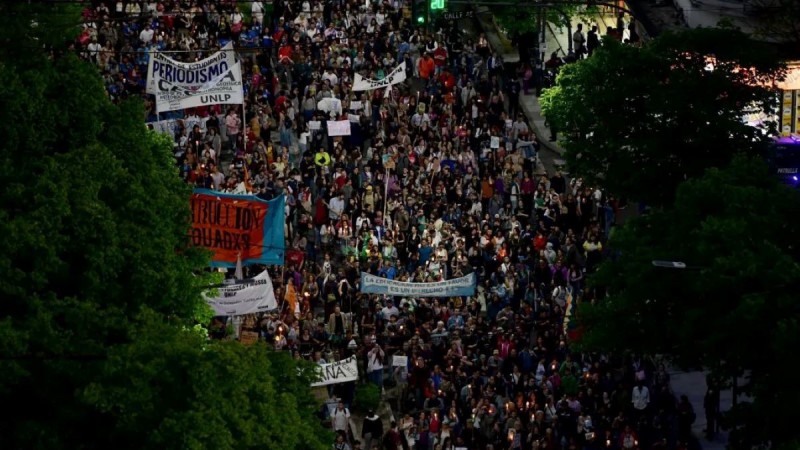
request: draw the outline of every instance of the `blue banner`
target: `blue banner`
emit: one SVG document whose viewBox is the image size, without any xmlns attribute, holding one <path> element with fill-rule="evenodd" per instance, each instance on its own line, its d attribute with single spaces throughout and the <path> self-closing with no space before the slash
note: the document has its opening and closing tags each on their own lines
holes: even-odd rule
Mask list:
<svg viewBox="0 0 800 450">
<path fill-rule="evenodd" d="M 414 283 L 391 280 L 361 272 L 360 293 L 381 294 L 412 297 L 440 297 L 471 296 L 475 294 L 477 279 L 475 272 L 463 277 L 438 282 L 424 283 Z"/>
<path fill-rule="evenodd" d="M 222 193 L 206 189 L 195 189 L 191 197 L 192 225 L 190 236 L 193 245 L 209 249 L 212 253 L 212 267 L 236 267 L 237 257 L 241 257 L 242 264 L 262 264 L 283 265 L 285 252 L 284 224 L 285 195 L 266 201 L 252 195 L 239 195 Z"/>
</svg>

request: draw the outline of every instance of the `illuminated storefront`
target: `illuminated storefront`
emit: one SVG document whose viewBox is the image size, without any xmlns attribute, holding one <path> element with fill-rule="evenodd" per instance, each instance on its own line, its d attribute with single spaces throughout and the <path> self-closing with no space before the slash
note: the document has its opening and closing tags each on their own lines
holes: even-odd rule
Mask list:
<svg viewBox="0 0 800 450">
<path fill-rule="evenodd" d="M 776 85 L 782 92 L 780 126 L 781 136 L 786 137 L 800 135 L 800 63 L 789 63 L 788 68 L 787 75 L 785 80 Z"/>
</svg>

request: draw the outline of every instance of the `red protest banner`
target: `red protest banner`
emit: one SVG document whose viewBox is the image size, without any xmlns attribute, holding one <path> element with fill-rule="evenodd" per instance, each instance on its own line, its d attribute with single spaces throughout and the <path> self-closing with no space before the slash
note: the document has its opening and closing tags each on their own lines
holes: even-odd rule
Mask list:
<svg viewBox="0 0 800 450">
<path fill-rule="evenodd" d="M 264 245 L 265 228 L 265 219 L 268 214 L 270 205 L 266 202 L 248 199 L 248 196 L 230 196 L 196 192 L 191 195 L 192 227 L 190 235 L 193 245 L 205 247 L 213 252 L 212 261 L 236 264 L 237 255 L 241 254 L 242 261 L 261 259 Z"/>
</svg>

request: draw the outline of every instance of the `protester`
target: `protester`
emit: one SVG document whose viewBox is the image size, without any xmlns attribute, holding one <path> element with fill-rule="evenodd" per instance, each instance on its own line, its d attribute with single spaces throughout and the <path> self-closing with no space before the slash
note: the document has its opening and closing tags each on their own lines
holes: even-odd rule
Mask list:
<svg viewBox="0 0 800 450">
<path fill-rule="evenodd" d="M 374 410 L 369 410 L 367 415 L 364 419 L 363 423 L 361 436 L 364 441 L 364 447 L 371 450 L 374 441 L 379 443 L 384 433 L 382 419 L 376 414 Z"/>
</svg>

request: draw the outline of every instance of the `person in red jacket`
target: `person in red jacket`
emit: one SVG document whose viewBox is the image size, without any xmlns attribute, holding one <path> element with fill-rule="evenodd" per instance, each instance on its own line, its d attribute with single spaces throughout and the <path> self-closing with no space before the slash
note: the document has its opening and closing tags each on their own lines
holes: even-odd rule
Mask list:
<svg viewBox="0 0 800 450">
<path fill-rule="evenodd" d="M 435 68 L 437 74 L 441 73 L 446 66 L 448 55 L 447 50 L 443 46 L 439 46 L 433 51 L 433 56 Z"/>
<path fill-rule="evenodd" d="M 538 252 L 539 252 L 545 249 L 547 243 L 547 239 L 546 238 L 541 231 L 542 230 L 539 230 L 533 240 L 534 249 Z"/>
<path fill-rule="evenodd" d="M 444 88 L 445 92 L 451 92 L 456 84 L 456 79 L 454 75 L 449 71 L 447 67 L 443 67 L 441 68 L 437 66 L 437 71 L 441 71 L 436 79 L 441 83 Z"/>
<path fill-rule="evenodd" d="M 499 350 L 499 355 L 502 359 L 506 359 L 515 347 L 514 342 L 508 337 L 506 333 L 504 333 L 498 338 L 497 347 L 498 352 Z"/>
<path fill-rule="evenodd" d="M 418 65 L 419 77 L 427 81 L 431 79 L 435 72 L 435 63 L 430 53 L 426 53 L 423 57 L 419 59 Z"/>
</svg>

